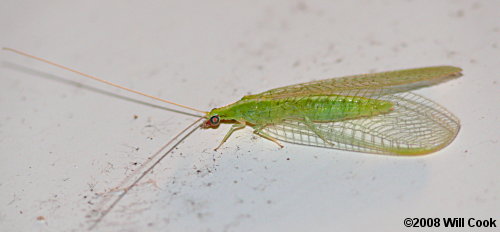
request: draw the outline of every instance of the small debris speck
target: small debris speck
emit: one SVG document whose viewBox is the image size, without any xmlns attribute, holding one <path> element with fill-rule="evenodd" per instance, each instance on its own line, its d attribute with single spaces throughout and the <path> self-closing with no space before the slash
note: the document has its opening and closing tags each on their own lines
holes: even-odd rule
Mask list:
<svg viewBox="0 0 500 232">
<path fill-rule="evenodd" d="M 307 11 L 308 7 L 304 2 L 300 2 L 296 5 L 296 9 L 300 11 Z"/>
</svg>

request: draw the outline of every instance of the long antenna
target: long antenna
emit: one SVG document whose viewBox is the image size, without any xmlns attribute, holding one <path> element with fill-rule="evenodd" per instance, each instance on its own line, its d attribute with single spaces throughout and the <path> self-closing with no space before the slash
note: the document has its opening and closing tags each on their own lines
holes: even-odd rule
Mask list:
<svg viewBox="0 0 500 232">
<path fill-rule="evenodd" d="M 157 160 L 150 166 L 136 179 L 129 185 L 123 191 L 105 210 L 101 211 L 101 215 L 96 219 L 88 229 L 88 230 L 92 230 L 98 226 L 98 225 L 108 213 L 112 212 L 111 211 L 128 192 L 135 186 L 149 173 L 153 170 L 155 166 L 159 164 L 167 155 L 181 143 L 189 136 L 198 129 L 201 127 L 197 126 L 190 131 L 186 134 Z M 169 145 L 190 128 L 199 122 L 204 117 L 201 117 L 180 132 L 175 136 L 157 152 L 149 159 L 152 160 L 156 156 Z M 141 168 L 146 166 L 148 161 L 141 166 Z M 122 183 L 127 181 L 129 178 L 128 176 Z M 141 169 L 137 170 L 138 171 Z"/>
<path fill-rule="evenodd" d="M 80 75 L 112 86 L 131 92 L 151 98 L 160 101 L 187 109 L 199 112 L 204 114 L 208 114 L 208 112 L 201 110 L 196 109 L 188 106 L 183 105 L 157 97 L 144 93 L 124 87 L 119 85 L 91 75 L 84 73 L 59 64 L 53 62 L 33 55 L 14 49 L 5 47 L 2 49 L 5 50 L 16 53 L 20 55 L 34 59 L 66 70 Z"/>
</svg>

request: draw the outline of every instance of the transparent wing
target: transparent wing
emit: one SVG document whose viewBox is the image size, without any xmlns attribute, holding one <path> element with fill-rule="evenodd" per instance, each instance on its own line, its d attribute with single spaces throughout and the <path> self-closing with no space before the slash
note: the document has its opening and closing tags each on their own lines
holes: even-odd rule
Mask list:
<svg viewBox="0 0 500 232">
<path fill-rule="evenodd" d="M 294 85 L 274 89 L 258 94 L 245 96 L 244 99 L 269 98 L 275 99 L 289 97 L 304 95 L 329 95 L 336 94 L 340 95 L 361 96 L 366 97 L 383 95 L 409 91 L 415 89 L 437 84 L 451 79 L 460 76 L 461 68 L 450 66 L 438 66 L 431 67 L 401 70 L 377 73 L 334 78 Z"/>
<path fill-rule="evenodd" d="M 428 99 L 410 92 L 379 96 L 378 99 L 394 102 L 394 110 L 389 113 L 370 117 L 324 123 L 314 122 L 315 131 L 302 121 L 294 120 L 285 120 L 281 123 L 266 126 L 261 133 L 286 142 L 352 151 L 385 154 L 416 155 L 434 152 L 448 145 L 456 136 L 460 128 L 459 120 L 444 108 Z"/>
</svg>

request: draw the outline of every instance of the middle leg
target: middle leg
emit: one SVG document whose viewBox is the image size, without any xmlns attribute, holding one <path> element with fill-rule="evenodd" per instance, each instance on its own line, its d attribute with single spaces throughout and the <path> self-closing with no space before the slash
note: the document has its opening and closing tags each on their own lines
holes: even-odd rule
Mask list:
<svg viewBox="0 0 500 232">
<path fill-rule="evenodd" d="M 265 124 L 264 126 L 260 126 L 253 128 L 255 129 L 254 132 L 256 134 L 271 141 L 275 143 L 282 148 L 284 147 L 278 140 L 262 132 L 262 131 L 265 127 Z"/>
</svg>

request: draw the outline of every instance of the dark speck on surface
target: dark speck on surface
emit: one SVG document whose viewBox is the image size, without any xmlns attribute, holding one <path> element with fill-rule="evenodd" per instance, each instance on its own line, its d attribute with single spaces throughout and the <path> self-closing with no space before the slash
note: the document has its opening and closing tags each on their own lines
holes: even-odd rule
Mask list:
<svg viewBox="0 0 500 232">
<path fill-rule="evenodd" d="M 296 7 L 297 10 L 302 11 L 307 11 L 308 7 L 306 4 L 307 3 L 302 2 L 298 2 L 297 6 Z"/>
</svg>

